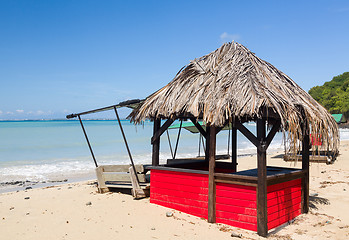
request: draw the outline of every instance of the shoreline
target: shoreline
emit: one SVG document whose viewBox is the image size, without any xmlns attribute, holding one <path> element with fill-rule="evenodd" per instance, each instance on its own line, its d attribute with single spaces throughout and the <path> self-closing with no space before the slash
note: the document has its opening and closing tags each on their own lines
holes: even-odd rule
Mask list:
<svg viewBox="0 0 349 240">
<path fill-rule="evenodd" d="M 223 224 L 212 224 L 203 219 L 186 214 L 182 212 L 150 203 L 149 198 L 134 200 L 131 195 L 114 192 L 98 194 L 94 180 L 74 182 L 62 182 L 57 185 L 31 189 L 15 192 L 0 193 L 0 223 L 3 240 L 18 239 L 25 240 L 58 239 L 72 240 L 79 239 L 93 240 L 97 238 L 114 239 L 195 239 L 199 240 L 210 239 L 232 239 L 231 234 L 241 234 L 243 239 L 265 239 L 257 235 L 257 233 Z M 281 239 L 294 240 L 315 239 L 349 239 L 349 216 L 345 210 L 349 208 L 349 141 L 341 141 L 340 154 L 334 164 L 310 163 L 310 195 L 309 200 L 310 210 L 308 214 L 302 214 L 289 223 L 269 232 L 268 239 L 275 240 Z M 273 166 L 301 168 L 301 162 L 294 163 L 284 162 L 279 153 L 270 153 L 267 157 L 268 165 Z M 238 170 L 256 168 L 256 155 L 250 155 L 239 158 Z M 166 212 L 171 212 L 173 217 L 167 217 Z"/>
</svg>

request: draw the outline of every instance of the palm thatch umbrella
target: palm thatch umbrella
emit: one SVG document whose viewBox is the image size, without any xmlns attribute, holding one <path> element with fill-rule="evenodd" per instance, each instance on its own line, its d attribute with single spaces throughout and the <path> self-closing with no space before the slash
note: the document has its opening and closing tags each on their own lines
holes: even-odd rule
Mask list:
<svg viewBox="0 0 349 240">
<path fill-rule="evenodd" d="M 129 117 L 133 122 L 138 123 L 148 119 L 164 118 L 168 119 L 189 116 L 201 119 L 209 125 L 220 127 L 232 121 L 233 117 L 241 121 L 246 120 L 254 120 L 262 117 L 263 110 L 267 109 L 270 115 L 277 116 L 281 121 L 281 127 L 291 144 L 303 139 L 303 132 L 301 126 L 304 120 L 310 124 L 310 134 L 319 137 L 324 145 L 336 151 L 339 143 L 339 134 L 336 122 L 326 109 L 317 102 L 288 76 L 269 63 L 261 59 L 241 44 L 234 42 L 223 44 L 221 47 L 209 54 L 194 60 L 180 70 L 172 81 L 162 88 L 148 97 L 141 106 L 132 112 Z"/>
</svg>

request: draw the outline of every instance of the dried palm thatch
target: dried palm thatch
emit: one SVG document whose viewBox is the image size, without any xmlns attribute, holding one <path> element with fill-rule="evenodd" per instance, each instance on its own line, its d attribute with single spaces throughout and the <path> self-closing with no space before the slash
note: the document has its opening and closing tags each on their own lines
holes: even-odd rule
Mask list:
<svg viewBox="0 0 349 240">
<path fill-rule="evenodd" d="M 176 118 L 182 116 L 192 116 L 203 119 L 207 124 L 219 127 L 231 121 L 233 116 L 239 119 L 254 119 L 262 117 L 262 109 L 270 109 L 281 120 L 283 132 L 288 132 L 288 141 L 295 143 L 302 138 L 303 134 L 301 128 L 302 121 L 306 118 L 310 126 L 310 134 L 320 137 L 323 143 L 333 150 L 337 150 L 339 140 L 337 124 L 327 110 L 317 102 L 306 92 L 302 89 L 289 77 L 269 63 L 259 58 L 245 47 L 237 42 L 223 44 L 220 48 L 209 54 L 191 62 L 180 70 L 172 81 L 162 88 L 148 97 L 141 106 L 130 114 L 131 122 L 140 123 L 146 119 L 163 118 Z"/>
</svg>

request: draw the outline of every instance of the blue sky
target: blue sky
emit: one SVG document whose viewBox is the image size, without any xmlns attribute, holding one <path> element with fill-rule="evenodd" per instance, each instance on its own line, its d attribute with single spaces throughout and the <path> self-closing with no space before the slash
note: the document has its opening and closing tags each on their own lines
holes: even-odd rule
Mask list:
<svg viewBox="0 0 349 240">
<path fill-rule="evenodd" d="M 288 75 L 304 89 L 308 91 L 312 86 L 321 85 L 333 77 L 349 70 L 349 1 L 180 1 L 78 1 L 52 0 L 32 1 L 0 0 L 0 119 L 25 119 L 64 118 L 66 114 L 114 104 L 127 99 L 146 97 L 169 82 L 181 68 L 193 59 L 212 52 L 226 42 L 234 40 L 244 45 L 261 58 L 269 62 Z"/>
</svg>

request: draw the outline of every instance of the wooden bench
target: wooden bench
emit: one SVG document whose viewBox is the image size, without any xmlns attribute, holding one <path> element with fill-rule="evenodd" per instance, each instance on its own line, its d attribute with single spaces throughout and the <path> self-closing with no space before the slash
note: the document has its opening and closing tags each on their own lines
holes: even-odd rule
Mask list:
<svg viewBox="0 0 349 240">
<path fill-rule="evenodd" d="M 109 192 L 111 188 L 126 188 L 132 190 L 132 194 L 135 199 L 141 198 L 149 196 L 150 182 L 150 176 L 145 169 L 143 165 L 134 165 L 137 173 L 137 177 L 132 166 L 128 165 L 103 165 L 96 168 L 96 172 L 98 185 L 98 192 L 102 193 Z M 136 180 L 138 176 L 138 181 Z"/>
</svg>

